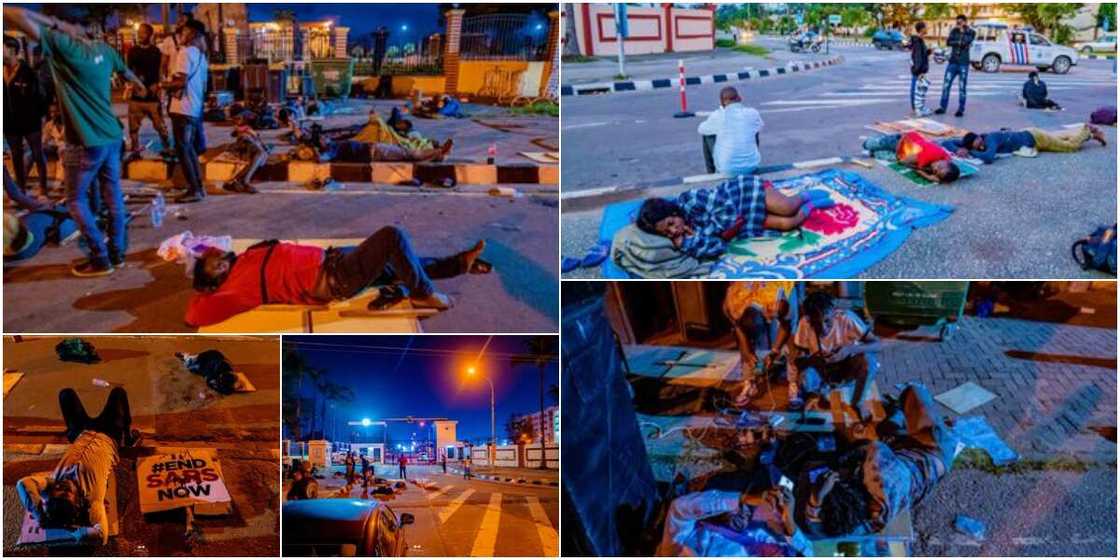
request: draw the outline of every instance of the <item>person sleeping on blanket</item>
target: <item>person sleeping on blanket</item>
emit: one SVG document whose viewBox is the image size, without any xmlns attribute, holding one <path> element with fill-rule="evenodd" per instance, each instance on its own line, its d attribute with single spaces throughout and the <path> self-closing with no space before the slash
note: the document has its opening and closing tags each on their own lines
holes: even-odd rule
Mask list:
<svg viewBox="0 0 1120 560">
<path fill-rule="evenodd" d="M 925 386 L 910 384 L 902 391 L 899 401 L 905 420 L 905 427 L 888 420 L 876 427 L 880 439 L 864 443 L 844 454 L 833 464 L 816 467 L 806 466 L 798 485 L 809 491 L 799 493 L 795 517 L 800 527 L 808 534 L 815 537 L 835 537 L 851 535 L 870 535 L 883 530 L 897 515 L 919 503 L 948 472 L 961 447 L 958 439 L 935 414 L 932 398 Z"/>
<path fill-rule="evenodd" d="M 943 146 L 962 157 L 971 157 L 982 161 L 987 164 L 994 163 L 998 154 L 1011 154 L 1027 148 L 1039 152 L 1072 152 L 1079 151 L 1085 142 L 1091 139 L 1098 141 L 1103 146 L 1107 145 L 1106 137 L 1100 129 L 1090 124 L 1083 125 L 1056 133 L 1036 128 L 1031 128 L 1017 131 L 1003 130 L 977 134 L 969 131 L 960 139 L 950 139 L 943 142 Z"/>
<path fill-rule="evenodd" d="M 736 557 L 777 556 L 811 556 L 811 545 L 794 521 L 794 496 L 790 490 L 779 486 L 759 492 L 741 493 L 732 491 L 710 490 L 689 493 L 673 499 L 666 516 L 662 538 L 656 551 L 657 556 Z"/>
<path fill-rule="evenodd" d="M 764 236 L 766 230 L 789 231 L 797 228 L 806 220 L 813 208 L 827 208 L 833 205 L 827 191 L 819 190 L 808 191 L 792 196 L 785 195 L 774 188 L 771 182 L 752 175 L 744 175 L 727 180 L 713 188 L 699 188 L 683 192 L 673 199 L 651 198 L 642 203 L 635 225 L 644 232 L 670 239 L 676 249 L 698 259 L 714 259 L 722 255 L 731 241 Z"/>
<path fill-rule="evenodd" d="M 470 249 L 448 257 L 436 258 L 421 258 L 415 255 L 408 234 L 400 228 L 389 226 L 380 229 L 356 247 L 325 249 L 315 246 L 273 241 L 258 243 L 238 255 L 213 248 L 207 250 L 193 263 L 194 294 L 188 304 L 185 320 L 188 325 L 198 327 L 215 324 L 264 304 L 320 305 L 352 298 L 369 286 L 395 283 L 403 287 L 414 308 L 447 310 L 455 303 L 449 296 L 436 290 L 432 280 L 448 278 L 468 273 L 489 273 L 492 266 L 479 258 L 486 244 L 480 240 Z"/>
<path fill-rule="evenodd" d="M 904 134 L 894 134 L 875 136 L 866 139 L 863 144 L 863 149 L 872 154 L 884 151 L 894 152 L 898 162 L 910 168 L 923 177 L 933 182 L 944 184 L 953 182 L 960 177 L 960 170 L 952 160 L 950 152 L 940 145 L 927 139 L 915 130 Z"/>
<path fill-rule="evenodd" d="M 97 417 L 90 418 L 74 389 L 66 388 L 59 393 L 59 403 L 70 445 L 49 475 L 31 475 L 18 480 L 16 487 L 21 504 L 46 532 L 47 541 L 92 541 L 107 545 L 110 527 L 105 505 L 106 495 L 113 470 L 119 461 L 119 449 L 136 446 L 141 438 L 139 432 L 131 428 L 130 409 L 126 390 L 116 386 L 109 394 L 103 410 Z"/>
</svg>

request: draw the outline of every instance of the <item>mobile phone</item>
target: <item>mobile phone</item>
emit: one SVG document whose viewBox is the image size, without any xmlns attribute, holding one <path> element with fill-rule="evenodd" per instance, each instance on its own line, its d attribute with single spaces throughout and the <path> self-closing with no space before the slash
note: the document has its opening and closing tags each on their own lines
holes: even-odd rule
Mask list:
<svg viewBox="0 0 1120 560">
<path fill-rule="evenodd" d="M 786 476 L 782 475 L 778 482 L 779 486 L 792 492 L 794 488 L 793 482 L 788 478 Z"/>
</svg>

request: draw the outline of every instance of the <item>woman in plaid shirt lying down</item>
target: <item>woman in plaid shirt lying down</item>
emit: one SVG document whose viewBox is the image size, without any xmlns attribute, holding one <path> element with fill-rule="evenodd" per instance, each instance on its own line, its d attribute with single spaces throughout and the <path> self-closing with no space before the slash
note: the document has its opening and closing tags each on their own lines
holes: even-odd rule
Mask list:
<svg viewBox="0 0 1120 560">
<path fill-rule="evenodd" d="M 813 208 L 827 208 L 833 205 L 827 191 L 819 190 L 806 191 L 794 196 L 786 196 L 773 187 L 771 183 L 756 176 L 744 175 L 729 179 L 714 188 L 699 188 L 683 192 L 673 199 L 653 198 L 646 200 L 641 207 L 635 225 L 644 232 L 669 238 L 677 249 L 691 256 L 702 259 L 720 257 L 726 250 L 727 244 L 735 239 L 765 236 L 765 230 L 788 231 L 799 227 L 809 215 Z"/>
</svg>

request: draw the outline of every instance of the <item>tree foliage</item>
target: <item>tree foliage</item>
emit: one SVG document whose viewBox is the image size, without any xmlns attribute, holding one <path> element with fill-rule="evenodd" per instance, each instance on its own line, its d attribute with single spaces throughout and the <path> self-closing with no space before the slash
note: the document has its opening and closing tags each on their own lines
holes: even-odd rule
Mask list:
<svg viewBox="0 0 1120 560">
<path fill-rule="evenodd" d="M 1081 3 L 1016 3 L 1007 5 L 1007 9 L 1023 18 L 1023 20 L 1040 32 L 1048 35 L 1060 42 L 1059 36 L 1064 32 L 1068 33 L 1068 28 L 1061 20 L 1074 16 L 1082 5 Z"/>
</svg>

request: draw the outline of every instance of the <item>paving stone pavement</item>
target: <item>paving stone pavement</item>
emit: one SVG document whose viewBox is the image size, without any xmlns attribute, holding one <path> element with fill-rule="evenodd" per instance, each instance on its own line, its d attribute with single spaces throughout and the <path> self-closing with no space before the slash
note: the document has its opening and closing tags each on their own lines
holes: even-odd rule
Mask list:
<svg viewBox="0 0 1120 560">
<path fill-rule="evenodd" d="M 1041 460 L 1068 455 L 1084 461 L 1116 463 L 1116 444 L 1091 430 L 1096 427 L 1115 427 L 1117 411 L 1116 330 L 999 318 L 979 318 L 967 316 L 960 319 L 958 332 L 947 341 L 892 337 L 884 339 L 878 383 L 883 390 L 893 392 L 895 383 L 921 380 L 936 395 L 972 380 L 998 397 L 964 415 L 984 415 L 1005 441 L 1025 458 Z M 1007 355 L 1012 350 L 1036 355 L 1025 359 Z M 940 406 L 945 415 L 956 416 L 948 407 Z"/>
</svg>

